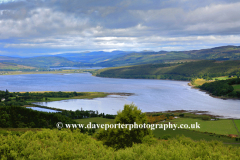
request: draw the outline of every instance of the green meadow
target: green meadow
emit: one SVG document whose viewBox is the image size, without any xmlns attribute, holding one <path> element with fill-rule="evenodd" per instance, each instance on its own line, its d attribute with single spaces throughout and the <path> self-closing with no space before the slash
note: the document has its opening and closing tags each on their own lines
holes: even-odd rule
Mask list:
<svg viewBox="0 0 240 160">
<path fill-rule="evenodd" d="M 86 93 L 83 95 L 77 96 L 66 98 L 68 97 L 48 97 L 47 100 L 44 98 L 41 100 L 47 102 L 54 101 L 58 101 L 72 99 L 87 99 L 100 98 L 105 97 L 109 94 L 102 92 L 77 92 L 80 93 Z M 32 103 L 37 101 L 35 100 L 33 101 L 27 101 L 28 103 Z M 48 92 L 47 90 L 46 92 Z"/>
<path fill-rule="evenodd" d="M 225 119 L 223 119 L 215 121 L 205 121 L 200 119 L 186 118 L 178 118 L 170 121 L 173 123 L 180 125 L 181 124 L 188 124 L 189 126 L 194 123 L 198 122 L 200 125 L 200 129 L 194 129 L 196 130 L 190 129 L 178 129 L 174 130 L 170 129 L 162 130 L 164 129 L 157 129 L 153 130 L 153 133 L 154 137 L 162 139 L 163 138 L 167 136 L 171 139 L 182 135 L 186 137 L 188 137 L 195 141 L 205 140 L 206 141 L 214 141 L 214 140 L 222 142 L 225 144 L 229 145 L 240 146 L 240 140 L 239 142 L 234 138 L 227 137 L 227 135 L 232 134 L 238 134 L 236 128 L 233 123 L 233 120 Z M 87 125 L 90 121 L 91 123 L 95 122 L 99 124 L 103 124 L 107 123 L 114 124 L 114 119 L 110 119 L 99 117 L 95 117 L 93 118 L 77 119 L 75 120 L 77 123 Z M 240 120 L 234 120 L 234 122 L 239 125 L 238 126 L 240 129 Z M 191 115 L 193 114 L 188 114 Z"/>
<path fill-rule="evenodd" d="M 234 89 L 234 91 L 240 91 L 240 85 L 239 84 L 237 85 L 232 85 Z"/>
<path fill-rule="evenodd" d="M 233 120 L 237 128 L 239 133 L 240 133 L 240 119 L 236 119 L 238 120 Z"/>
<path fill-rule="evenodd" d="M 199 125 L 200 123 L 200 129 L 192 129 L 190 130 L 195 130 L 203 132 L 207 132 L 212 133 L 224 135 L 234 134 L 237 135 L 238 133 L 235 126 L 234 125 L 233 121 L 229 119 L 211 120 L 213 121 L 209 120 L 196 119 L 188 118 L 177 118 L 173 120 L 170 121 L 173 123 L 178 124 L 178 127 L 181 124 L 188 124 L 189 127 L 192 124 L 196 124 L 196 121 Z"/>
<path fill-rule="evenodd" d="M 192 130 L 182 129 L 178 129 L 174 130 L 170 129 L 162 130 L 164 129 L 155 129 L 153 132 L 154 136 L 159 139 L 164 139 L 164 137 L 169 137 L 168 139 L 176 138 L 178 136 L 182 136 L 182 135 L 186 137 L 190 138 L 195 141 L 205 140 L 206 141 L 219 141 L 227 145 L 229 145 L 240 146 L 240 142 L 236 141 L 235 138 L 230 138 L 225 136 L 221 136 L 216 134 L 212 134 L 200 132 Z"/>
<path fill-rule="evenodd" d="M 227 76 L 221 76 L 223 77 L 218 77 L 212 79 L 214 80 L 226 80 L 230 78 Z"/>
</svg>

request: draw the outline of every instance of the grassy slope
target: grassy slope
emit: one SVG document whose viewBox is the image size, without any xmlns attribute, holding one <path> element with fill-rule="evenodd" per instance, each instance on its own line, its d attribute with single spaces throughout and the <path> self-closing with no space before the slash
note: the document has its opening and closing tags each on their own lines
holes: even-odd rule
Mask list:
<svg viewBox="0 0 240 160">
<path fill-rule="evenodd" d="M 16 63 L 21 64 L 22 64 L 30 66 L 38 67 L 42 67 L 59 66 L 73 66 L 75 63 L 65 58 L 57 56 L 42 56 L 38 57 L 26 58 L 20 60 Z"/>
<path fill-rule="evenodd" d="M 23 65 L 19 65 L 14 63 L 13 63 L 4 62 L 0 63 L 0 69 L 3 70 L 3 69 L 6 70 L 14 70 L 29 69 L 33 69 L 36 67 L 32 67 Z"/>
<path fill-rule="evenodd" d="M 197 50 L 187 51 L 172 51 L 166 52 L 168 51 L 152 52 L 137 52 L 125 55 L 105 62 L 99 63 L 99 65 L 104 66 L 116 66 L 144 64 L 151 63 L 155 63 L 170 62 L 178 60 L 178 61 L 183 60 L 198 60 L 203 59 L 214 60 L 239 60 L 240 58 L 240 47 L 232 46 L 222 46 L 224 47 L 219 47 L 208 49 Z"/>
<path fill-rule="evenodd" d="M 206 121 L 203 123 L 202 124 L 202 120 L 191 119 L 189 118 L 183 118 L 183 121 L 181 122 L 180 120 L 179 124 L 182 123 L 186 123 L 184 122 L 188 121 L 187 124 L 190 124 L 196 122 L 194 121 L 198 121 L 201 125 L 200 124 L 201 128 L 203 125 L 203 130 L 199 130 L 201 131 L 199 132 L 192 130 L 182 129 L 178 129 L 174 130 L 170 129 L 165 130 L 161 129 L 157 129 L 153 130 L 153 135 L 157 138 L 162 137 L 165 135 L 170 135 L 172 139 L 173 138 L 177 137 L 179 135 L 183 135 L 197 141 L 201 140 L 210 141 L 215 140 L 220 141 L 226 143 L 236 143 L 235 139 L 227 138 L 229 137 L 221 137 L 213 135 L 211 135 L 207 133 L 204 133 L 206 128 L 208 133 L 209 132 L 213 131 L 212 133 L 222 133 L 222 121 L 224 126 L 225 125 L 231 124 L 230 130 L 231 134 L 234 134 L 236 132 L 235 128 L 231 122 L 233 120 L 226 120 L 226 122 L 223 120 L 218 121 L 217 124 L 213 124 L 215 125 L 219 125 L 214 127 L 217 128 L 217 132 L 216 132 L 212 130 L 211 126 L 213 125 L 212 122 L 214 121 Z M 99 124 L 104 124 L 110 122 L 108 123 L 114 124 L 114 119 L 108 119 L 100 117 L 93 117 L 95 118 L 77 119 L 75 120 L 77 123 L 86 125 L 90 123 L 88 122 L 96 122 Z M 240 144 L 236 144 L 236 146 L 240 146 Z M 239 128 L 240 126 L 240 119 L 239 121 Z M 181 119 L 177 119 L 175 120 L 179 120 Z"/>
<path fill-rule="evenodd" d="M 235 91 L 240 91 L 240 85 L 232 85 Z"/>
<path fill-rule="evenodd" d="M 145 78 L 142 76 L 152 76 L 152 78 L 162 79 L 157 76 L 165 75 L 170 76 L 175 76 L 174 80 L 179 78 L 177 76 L 188 78 L 196 76 L 202 76 L 206 74 L 210 75 L 211 74 L 216 74 L 214 75 L 221 74 L 231 74 L 231 73 L 239 71 L 240 63 L 240 61 L 212 61 L 204 60 L 202 61 L 190 62 L 182 64 L 152 64 L 140 65 L 123 67 L 111 68 L 102 69 L 98 71 L 96 75 L 101 77 L 109 77 L 130 78 Z"/>
<path fill-rule="evenodd" d="M 216 80 L 225 80 L 233 78 L 236 78 L 236 76 L 228 78 L 230 77 L 226 76 L 223 76 L 219 77 L 211 78 L 213 79 L 208 81 L 205 79 L 199 78 L 195 79 L 192 83 L 191 81 L 192 85 L 196 86 L 200 86 L 204 84 L 204 83 L 208 83 L 212 82 Z M 237 88 L 234 90 L 240 89 L 240 86 L 238 85 L 231 85 L 235 88 Z"/>
<path fill-rule="evenodd" d="M 240 133 L 240 119 L 236 120 L 234 120 L 234 122 L 237 128 L 239 133 Z"/>
<path fill-rule="evenodd" d="M 196 141 L 202 140 L 209 141 L 215 140 L 220 141 L 224 143 L 231 143 L 231 145 L 238 146 L 240 146 L 240 144 L 234 144 L 232 143 L 236 143 L 235 139 L 230 138 L 226 137 L 220 137 L 217 135 L 211 135 L 207 133 L 200 132 L 192 130 L 182 129 L 175 129 L 177 130 L 168 129 L 164 131 L 163 129 L 155 129 L 157 130 L 153 130 L 153 135 L 157 138 L 161 138 L 165 135 L 170 135 L 171 137 L 169 138 L 175 138 L 178 136 L 185 135 L 183 136 L 188 137 Z M 112 124 L 114 123 L 114 119 L 108 119 L 100 117 L 92 117 L 94 118 L 78 119 L 75 120 L 77 123 L 86 125 L 90 123 L 88 122 L 96 122 L 99 124 L 103 124 L 108 123 Z M 13 134 L 20 135 L 27 131 L 31 131 L 36 132 L 36 131 L 40 131 L 43 129 L 33 128 L 1 128 L 0 131 L 0 136 L 1 134 L 5 135 L 9 133 L 9 132 L 6 131 L 11 131 Z M 238 124 L 239 129 L 240 127 L 240 120 L 234 120 L 236 124 Z M 209 122 L 211 123 L 212 121 L 206 121 L 206 123 L 204 124 L 200 122 L 198 122 L 202 124 L 201 126 L 206 124 Z M 195 120 L 197 119 L 193 119 L 191 120 Z"/>
<path fill-rule="evenodd" d="M 214 121 L 205 121 L 200 119 L 184 118 L 178 118 L 170 121 L 172 122 L 179 125 L 182 124 L 188 124 L 190 127 L 190 124 L 195 124 L 197 121 L 199 125 L 200 123 L 200 129 L 193 129 L 191 130 L 196 130 L 202 132 L 207 132 L 212 133 L 225 135 L 232 134 L 238 134 L 234 125 L 232 121 L 227 119 Z M 109 119 L 98 117 L 93 117 L 95 118 L 79 119 L 76 120 L 78 123 L 87 124 L 90 122 L 96 122 L 99 124 L 103 124 L 107 122 L 114 123 L 114 121 L 113 119 Z M 161 129 L 156 129 L 159 130 L 163 130 Z"/>
<path fill-rule="evenodd" d="M 29 66 L 34 67 L 38 67 L 43 68 L 53 66 L 60 66 L 58 67 L 65 66 L 72 66 L 79 63 L 75 62 L 73 62 L 63 57 L 57 56 L 42 56 L 26 58 L 18 58 L 6 57 L 0 56 L 0 62 L 3 63 L 13 63 L 19 65 Z"/>
<path fill-rule="evenodd" d="M 109 94 L 102 92 L 83 92 L 88 94 L 83 96 L 77 96 L 68 98 L 58 97 L 60 98 L 56 97 L 57 98 L 48 97 L 48 100 L 46 101 L 44 97 L 42 101 L 46 102 L 54 101 L 58 101 L 70 99 L 89 99 L 98 98 L 105 97 Z M 26 102 L 31 103 L 35 102 L 37 101 L 28 101 Z M 82 92 L 77 92 L 80 93 L 84 93 Z"/>
<path fill-rule="evenodd" d="M 227 137 L 222 137 L 217 135 L 206 133 L 194 131 L 183 129 L 179 129 L 173 130 L 169 129 L 165 130 L 159 129 L 157 129 L 153 131 L 154 136 L 157 138 L 162 138 L 167 135 L 170 135 L 170 138 L 176 138 L 178 136 L 185 135 L 183 136 L 188 137 L 192 139 L 193 140 L 198 141 L 202 140 L 209 141 L 214 141 L 214 140 L 223 142 L 224 143 L 232 143 L 231 145 L 238 146 L 240 146 L 240 142 L 239 144 L 233 144 L 233 143 L 237 143 L 235 139 Z"/>
<path fill-rule="evenodd" d="M 192 83 L 192 85 L 197 86 L 199 86 L 207 82 L 206 80 L 201 78 L 202 79 L 198 78 Z"/>
<path fill-rule="evenodd" d="M 24 65 L 36 67 L 62 66 L 80 66 L 85 64 L 78 62 L 83 62 L 91 66 L 102 66 L 106 67 L 119 66 L 134 65 L 141 64 L 158 63 L 178 61 L 179 62 L 183 61 L 200 60 L 206 59 L 211 60 L 240 60 L 240 47 L 234 46 L 222 46 L 224 47 L 219 47 L 208 49 L 197 50 L 187 51 L 172 51 L 166 52 L 168 51 L 152 52 L 119 52 L 114 53 L 102 52 L 91 53 L 73 54 L 64 54 L 56 56 L 44 56 L 25 58 L 16 58 L 4 56 L 0 56 L 0 62 L 10 62 L 19 64 Z"/>
<path fill-rule="evenodd" d="M 205 121 L 200 119 L 182 118 L 178 118 L 171 121 L 172 122 L 179 125 L 182 124 L 188 124 L 190 127 L 190 124 L 195 124 L 197 121 L 199 125 L 200 123 L 200 129 L 191 129 L 193 130 L 197 130 L 203 132 L 207 132 L 219 134 L 225 135 L 232 134 L 238 135 L 238 133 L 232 121 L 233 120 L 225 119 L 223 121 L 223 119 L 215 121 Z"/>
</svg>

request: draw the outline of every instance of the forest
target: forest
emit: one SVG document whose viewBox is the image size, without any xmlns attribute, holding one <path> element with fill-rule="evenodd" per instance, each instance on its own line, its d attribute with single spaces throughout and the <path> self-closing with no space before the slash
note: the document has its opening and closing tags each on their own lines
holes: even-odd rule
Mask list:
<svg viewBox="0 0 240 160">
<path fill-rule="evenodd" d="M 223 80 L 219 80 L 209 83 L 205 83 L 201 86 L 199 88 L 206 91 L 210 92 L 212 95 L 217 96 L 222 96 L 236 98 L 240 98 L 240 91 L 235 91 L 232 85 L 236 85 L 240 84 L 240 78 L 232 78 L 234 79 Z"/>
<path fill-rule="evenodd" d="M 24 107 L 10 106 L 0 106 L 0 128 L 26 128 L 24 127 L 33 128 L 51 128 L 55 127 L 57 122 L 70 123 L 76 123 L 72 119 L 62 115 L 58 113 L 53 113 L 41 112 L 30 109 Z"/>
</svg>

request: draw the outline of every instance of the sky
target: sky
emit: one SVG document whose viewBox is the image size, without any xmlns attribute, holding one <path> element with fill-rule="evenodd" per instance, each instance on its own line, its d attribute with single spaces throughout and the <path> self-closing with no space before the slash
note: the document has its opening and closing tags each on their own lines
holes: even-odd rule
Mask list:
<svg viewBox="0 0 240 160">
<path fill-rule="evenodd" d="M 112 51 L 116 50 L 129 51 L 141 51 L 145 50 L 158 51 L 164 50 L 169 51 L 178 51 L 211 48 L 220 46 L 231 45 L 240 46 L 240 0 L 0 0 L 0 55 L 17 56 L 26 56 L 53 55 L 63 53 L 78 53 L 88 51 Z"/>
</svg>

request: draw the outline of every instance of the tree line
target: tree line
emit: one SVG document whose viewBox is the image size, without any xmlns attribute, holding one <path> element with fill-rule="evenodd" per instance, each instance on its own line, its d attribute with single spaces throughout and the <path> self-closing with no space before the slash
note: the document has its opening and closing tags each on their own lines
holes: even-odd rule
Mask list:
<svg viewBox="0 0 240 160">
<path fill-rule="evenodd" d="M 162 79 L 185 80 L 191 80 L 197 78 L 203 78 L 209 80 L 214 77 L 225 76 L 240 76 L 240 61 L 225 61 L 205 60 L 200 61 L 188 62 L 183 63 L 155 64 L 148 64 L 131 66 L 119 67 L 103 69 L 97 71 L 96 76 L 104 77 L 119 78 L 132 78 L 153 79 Z"/>
<path fill-rule="evenodd" d="M 76 123 L 75 121 L 70 118 L 60 114 L 61 113 L 53 113 L 41 112 L 30 109 L 24 107 L 14 106 L 0 106 L 0 128 L 26 128 L 24 127 L 33 128 L 51 128 L 56 127 L 56 123 L 60 122 L 68 124 Z"/>
<path fill-rule="evenodd" d="M 240 98 L 240 92 L 238 91 L 234 91 L 234 89 L 232 85 L 239 84 L 240 84 L 240 78 L 232 78 L 234 79 L 223 80 L 219 80 L 209 83 L 204 83 L 201 87 L 200 85 L 200 89 L 210 92 L 212 95 L 219 96 L 226 96 L 231 97 Z"/>
</svg>

